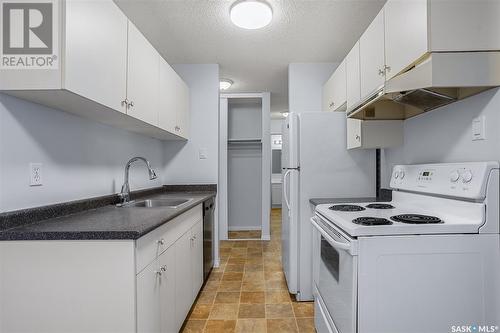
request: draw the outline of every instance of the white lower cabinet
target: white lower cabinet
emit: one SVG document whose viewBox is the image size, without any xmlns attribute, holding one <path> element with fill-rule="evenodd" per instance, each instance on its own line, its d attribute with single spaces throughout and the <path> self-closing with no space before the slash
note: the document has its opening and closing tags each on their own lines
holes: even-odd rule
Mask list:
<svg viewBox="0 0 500 333">
<path fill-rule="evenodd" d="M 172 332 L 177 332 L 175 308 L 175 304 L 176 278 L 175 274 L 176 270 L 175 255 L 175 251 L 172 246 L 159 256 L 160 276 L 160 324 L 161 332 L 169 333 Z"/>
<path fill-rule="evenodd" d="M 201 287 L 203 280 L 203 262 L 202 205 L 200 204 L 155 229 L 137 240 L 80 240 L 0 241 L 0 332 L 14 332 L 95 333 L 99 332 L 142 333 L 173 333 L 178 332 Z"/>
<path fill-rule="evenodd" d="M 176 278 L 175 305 L 176 329 L 179 330 L 190 308 L 192 301 L 192 269 L 190 260 L 186 260 L 187 256 L 191 254 L 191 233 L 187 232 L 175 243 L 176 263 L 176 267 L 175 274 Z"/>
<path fill-rule="evenodd" d="M 399 146 L 403 144 L 403 121 L 399 120 L 373 120 L 367 121 L 355 119 L 347 118 L 347 149 L 361 148 L 362 149 L 386 148 Z"/>
<path fill-rule="evenodd" d="M 141 273 L 137 275 L 137 324 L 138 332 L 161 332 L 161 319 L 160 288 L 161 280 L 159 263 L 159 259 L 155 259 L 152 263 L 145 268 Z"/>
<path fill-rule="evenodd" d="M 203 270 L 203 223 L 197 223 L 191 230 L 193 241 L 192 239 L 191 252 L 192 278 L 192 299 L 194 300 L 196 297 L 203 284 L 204 273 Z"/>
</svg>

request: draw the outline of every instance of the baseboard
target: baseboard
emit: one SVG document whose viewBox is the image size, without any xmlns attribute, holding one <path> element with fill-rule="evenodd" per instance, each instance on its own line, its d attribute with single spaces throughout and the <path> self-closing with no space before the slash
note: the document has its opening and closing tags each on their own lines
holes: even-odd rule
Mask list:
<svg viewBox="0 0 500 333">
<path fill-rule="evenodd" d="M 263 228 L 260 226 L 247 226 L 249 227 L 243 226 L 229 226 L 228 229 L 228 231 L 259 231 Z"/>
<path fill-rule="evenodd" d="M 270 235 L 262 235 L 261 238 L 261 240 L 266 240 L 267 241 L 271 240 Z"/>
</svg>

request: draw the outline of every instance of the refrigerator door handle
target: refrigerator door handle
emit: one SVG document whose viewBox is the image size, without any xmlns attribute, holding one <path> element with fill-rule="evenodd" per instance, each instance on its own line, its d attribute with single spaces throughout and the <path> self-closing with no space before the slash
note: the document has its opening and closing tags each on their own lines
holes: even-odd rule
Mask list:
<svg viewBox="0 0 500 333">
<path fill-rule="evenodd" d="M 284 175 L 283 178 L 283 184 L 284 196 L 285 202 L 287 206 L 290 215 L 290 202 L 287 193 L 287 177 L 291 172 L 293 170 L 287 170 Z"/>
</svg>

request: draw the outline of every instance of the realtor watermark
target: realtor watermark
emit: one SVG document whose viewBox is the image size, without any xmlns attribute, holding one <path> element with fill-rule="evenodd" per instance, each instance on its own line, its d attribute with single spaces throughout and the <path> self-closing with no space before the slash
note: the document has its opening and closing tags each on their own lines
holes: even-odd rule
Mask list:
<svg viewBox="0 0 500 333">
<path fill-rule="evenodd" d="M 0 0 L 0 16 L 1 20 L 0 29 L 0 69 L 58 69 L 59 65 L 58 30 L 58 0 Z"/>
<path fill-rule="evenodd" d="M 455 326 L 451 326 L 451 328 L 450 332 L 453 333 L 492 333 L 499 332 L 499 326 L 495 325 L 457 325 Z"/>
</svg>

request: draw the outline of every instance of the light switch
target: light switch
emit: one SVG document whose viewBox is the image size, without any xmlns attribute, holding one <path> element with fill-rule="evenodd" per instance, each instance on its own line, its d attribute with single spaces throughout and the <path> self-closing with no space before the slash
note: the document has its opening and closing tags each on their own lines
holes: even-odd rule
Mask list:
<svg viewBox="0 0 500 333">
<path fill-rule="evenodd" d="M 475 141 L 479 140 L 483 140 L 486 138 L 485 131 L 485 117 L 483 116 L 479 116 L 481 117 L 474 118 L 472 122 L 472 140 Z"/>
<path fill-rule="evenodd" d="M 207 159 L 208 157 L 207 150 L 206 148 L 202 148 L 200 149 L 199 150 L 199 157 L 200 161 L 202 159 Z"/>
</svg>

